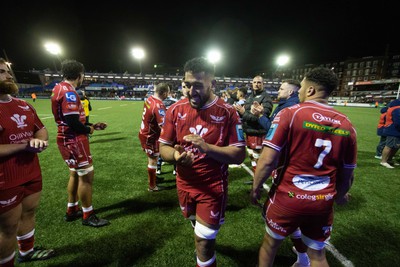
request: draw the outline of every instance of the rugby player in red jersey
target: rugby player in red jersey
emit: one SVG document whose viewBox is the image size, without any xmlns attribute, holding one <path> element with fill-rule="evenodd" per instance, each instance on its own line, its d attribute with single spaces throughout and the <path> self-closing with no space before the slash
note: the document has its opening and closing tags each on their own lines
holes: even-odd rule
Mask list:
<svg viewBox="0 0 400 267">
<path fill-rule="evenodd" d="M 259 205 L 260 189 L 273 170 L 277 168 L 277 176 L 269 193 L 269 197 L 264 206 L 265 211 L 266 231 L 259 253 L 259 267 L 272 266 L 278 248 L 284 238 L 288 236 L 299 227 L 302 234 L 302 240 L 308 247 L 308 253 L 312 266 L 328 266 L 325 254 L 325 241 L 329 239 L 331 233 L 333 221 L 333 205 L 335 201 L 339 204 L 347 203 L 347 193 L 352 184 L 357 155 L 356 132 L 347 116 L 337 111 L 332 107 L 328 105 L 328 98 L 331 92 L 336 89 L 338 82 L 337 76 L 331 69 L 318 67 L 307 73 L 301 83 L 299 98 L 301 103 L 284 109 L 276 115 L 263 144 L 264 148 L 258 163 L 251 193 L 252 204 Z"/>
<path fill-rule="evenodd" d="M 96 130 L 104 130 L 108 125 L 101 122 L 91 125 L 85 125 L 86 119 L 85 113 L 76 89 L 82 84 L 84 77 L 84 67 L 82 63 L 74 60 L 65 60 L 62 64 L 62 72 L 64 80 L 56 85 L 53 89 L 51 99 L 52 112 L 58 128 L 57 137 L 57 144 L 62 157 L 66 163 L 69 169 L 68 196 L 67 212 L 64 217 L 65 221 L 73 221 L 82 217 L 82 224 L 86 226 L 97 227 L 105 226 L 109 224 L 108 220 L 98 218 L 93 210 L 92 201 L 92 189 L 94 176 L 92 158 L 90 151 L 88 135 L 93 133 Z M 81 202 L 82 210 L 79 209 L 79 199 Z"/>
<path fill-rule="evenodd" d="M 214 90 L 215 82 L 213 65 L 204 58 L 195 58 L 186 62 L 184 67 L 185 75 L 185 84 L 188 89 L 187 98 L 179 101 L 170 107 L 167 111 L 164 125 L 159 139 L 161 156 L 165 161 L 177 164 L 177 190 L 180 207 L 184 217 L 191 220 L 194 227 L 197 262 L 197 266 L 216 266 L 215 242 L 217 234 L 224 219 L 227 201 L 228 179 L 228 164 L 242 164 L 246 154 L 245 144 L 240 117 L 234 108 L 215 95 Z"/>
</svg>

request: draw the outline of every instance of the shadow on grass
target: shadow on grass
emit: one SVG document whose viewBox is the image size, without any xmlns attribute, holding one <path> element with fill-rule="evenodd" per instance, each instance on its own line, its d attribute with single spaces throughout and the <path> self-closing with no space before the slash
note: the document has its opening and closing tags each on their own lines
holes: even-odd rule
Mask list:
<svg viewBox="0 0 400 267">
<path fill-rule="evenodd" d="M 134 199 L 128 199 L 105 207 L 101 207 L 96 210 L 96 214 L 104 213 L 106 212 L 109 214 L 103 218 L 105 218 L 110 220 L 131 215 L 134 214 L 138 214 L 146 212 L 152 210 L 174 210 L 178 206 L 177 199 L 171 199 L 163 198 L 165 199 L 154 198 L 155 195 L 160 195 L 164 193 L 162 192 L 149 193 L 149 197 L 142 200 Z M 113 212 L 110 215 L 110 211 L 115 211 Z M 151 194 L 151 199 L 149 198 Z"/>
<path fill-rule="evenodd" d="M 89 229 L 95 231 L 103 231 L 100 237 L 90 239 L 90 241 L 86 240 L 84 235 L 82 242 L 59 247 L 56 251 L 62 251 L 61 257 L 69 259 L 65 262 L 45 265 L 47 266 L 72 266 L 76 267 L 91 266 L 133 266 L 138 262 L 145 262 L 147 258 L 153 257 L 157 250 L 163 247 L 168 240 L 173 237 L 173 232 L 169 231 L 170 225 L 161 223 L 151 218 L 149 218 L 137 224 L 138 226 L 128 231 L 119 232 L 111 229 L 112 225 L 99 229 Z M 165 236 L 165 232 L 169 232 L 169 236 Z M 105 235 L 104 231 L 109 231 Z"/>
</svg>

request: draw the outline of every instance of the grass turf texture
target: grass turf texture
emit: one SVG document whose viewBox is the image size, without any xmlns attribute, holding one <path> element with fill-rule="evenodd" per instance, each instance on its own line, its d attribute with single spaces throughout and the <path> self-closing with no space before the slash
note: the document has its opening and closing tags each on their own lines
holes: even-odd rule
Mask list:
<svg viewBox="0 0 400 267">
<path fill-rule="evenodd" d="M 137 136 L 141 121 L 143 102 L 91 100 L 93 110 L 90 115 L 90 122 L 107 122 L 108 126 L 105 131 L 96 131 L 90 140 L 95 172 L 93 200 L 93 205 L 99 217 L 111 220 L 111 225 L 98 229 L 82 226 L 80 220 L 67 223 L 62 220 L 66 209 L 68 170 L 60 155 L 55 141 L 56 135 L 56 128 L 51 112 L 49 99 L 38 99 L 33 104 L 43 122 L 48 129 L 50 137 L 50 147 L 40 155 L 43 178 L 43 189 L 41 203 L 37 212 L 36 237 L 36 244 L 55 249 L 58 256 L 42 262 L 23 263 L 18 266 L 195 266 L 193 232 L 189 221 L 183 220 L 177 200 L 175 185 L 175 178 L 172 174 L 172 165 L 164 165 L 162 169 L 166 181 L 162 186 L 170 186 L 170 190 L 154 193 L 147 192 L 147 159 L 141 148 Z M 379 160 L 374 159 L 375 149 L 379 139 L 376 135 L 376 126 L 379 116 L 379 109 L 346 107 L 336 108 L 348 115 L 356 128 L 358 135 L 358 167 L 355 172 L 354 184 L 350 192 L 352 197 L 348 205 L 336 208 L 334 228 L 330 242 L 348 259 L 356 266 L 392 266 L 400 261 L 399 253 L 400 249 L 400 225 L 399 221 L 400 207 L 396 201 L 400 187 L 400 167 L 390 170 L 379 165 Z M 260 210 L 249 202 L 249 186 L 243 183 L 251 178 L 243 168 L 230 169 L 229 197 L 225 223 L 218 234 L 216 250 L 218 265 L 231 267 L 240 266 L 255 266 L 258 258 L 258 250 L 265 232 Z M 275 260 L 275 266 L 291 266 L 296 259 L 291 250 L 292 243 L 287 239 L 282 245 Z M 327 256 L 331 266 L 343 266 L 328 251 Z M 250 167 L 248 158 L 245 162 Z"/>
</svg>

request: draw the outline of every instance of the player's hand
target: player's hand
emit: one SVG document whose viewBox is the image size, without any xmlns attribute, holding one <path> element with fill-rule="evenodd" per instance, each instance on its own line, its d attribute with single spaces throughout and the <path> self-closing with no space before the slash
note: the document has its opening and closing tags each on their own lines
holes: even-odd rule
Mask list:
<svg viewBox="0 0 400 267">
<path fill-rule="evenodd" d="M 261 105 L 256 101 L 254 101 L 251 107 L 251 113 L 257 116 L 259 116 L 263 114 L 264 112 L 264 107 Z"/>
<path fill-rule="evenodd" d="M 258 206 L 262 206 L 259 202 L 260 198 L 261 198 L 260 194 L 260 190 L 257 188 L 252 188 L 250 192 L 250 200 L 253 205 Z"/>
<path fill-rule="evenodd" d="M 234 107 L 237 111 L 238 113 L 242 115 L 245 111 L 245 109 L 242 105 L 236 104 L 235 103 Z"/>
<path fill-rule="evenodd" d="M 350 199 L 351 196 L 350 193 L 346 193 L 342 198 L 339 198 L 335 199 L 336 204 L 340 205 L 344 205 L 348 203 Z"/>
<path fill-rule="evenodd" d="M 102 122 L 99 122 L 94 124 L 91 126 L 95 129 L 93 130 L 102 130 L 106 129 L 108 125 L 107 124 Z"/>
<path fill-rule="evenodd" d="M 198 148 L 201 153 L 207 153 L 207 152 L 209 149 L 208 145 L 200 135 L 196 134 L 190 134 L 183 137 L 183 139 L 187 142 L 191 142 L 194 146 L 194 147 Z"/>
<path fill-rule="evenodd" d="M 183 147 L 179 145 L 175 145 L 174 148 L 176 152 L 175 152 L 174 157 L 176 161 L 176 163 L 184 166 L 188 166 L 192 165 L 194 158 L 194 154 L 190 151 L 185 151 Z M 176 154 L 177 151 L 179 154 L 179 156 L 177 157 L 175 156 Z"/>
<path fill-rule="evenodd" d="M 35 138 L 33 138 L 28 141 L 30 142 L 27 142 L 27 146 L 26 146 L 25 150 L 34 153 L 39 153 L 46 149 L 48 146 L 48 141 L 43 140 Z"/>
</svg>

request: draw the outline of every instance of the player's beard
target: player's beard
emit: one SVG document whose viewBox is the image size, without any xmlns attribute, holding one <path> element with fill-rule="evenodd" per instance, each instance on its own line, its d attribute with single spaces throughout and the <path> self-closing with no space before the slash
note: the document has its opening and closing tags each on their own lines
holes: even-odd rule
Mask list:
<svg viewBox="0 0 400 267">
<path fill-rule="evenodd" d="M 18 86 L 12 81 L 4 80 L 6 81 L 0 81 L 0 94 L 7 94 L 14 95 L 18 94 Z"/>
<path fill-rule="evenodd" d="M 210 98 L 211 94 L 211 90 L 208 90 L 207 94 L 203 95 L 201 95 L 197 93 L 196 98 L 199 98 L 200 100 L 200 101 L 196 103 L 192 103 L 193 96 L 189 92 L 187 95 L 190 105 L 194 108 L 198 110 L 200 110 L 207 102 Z"/>
</svg>

